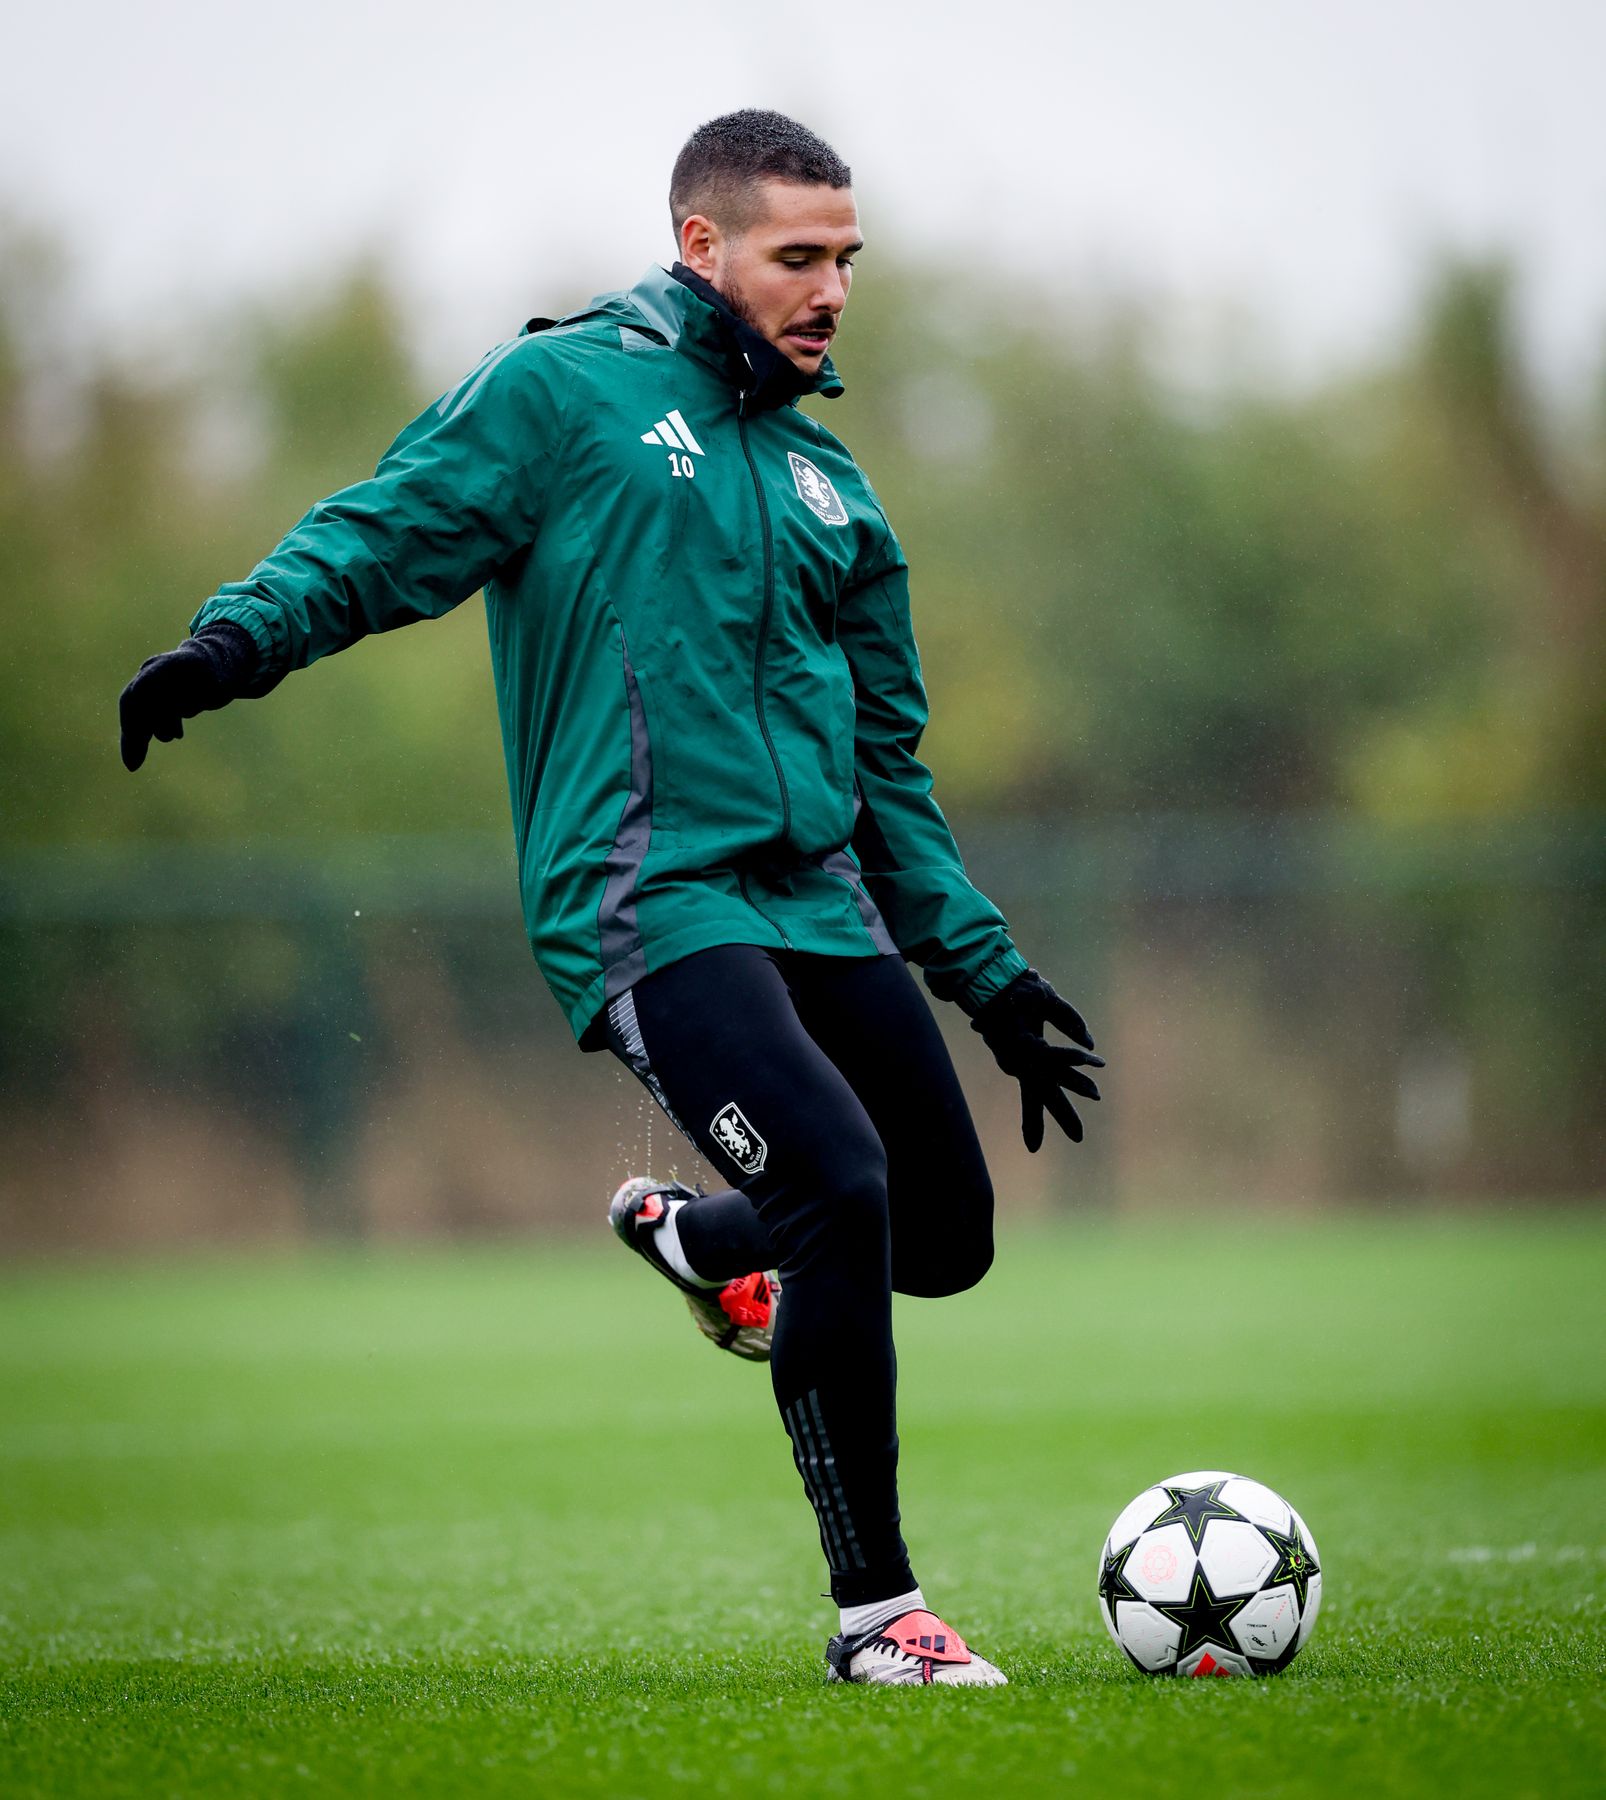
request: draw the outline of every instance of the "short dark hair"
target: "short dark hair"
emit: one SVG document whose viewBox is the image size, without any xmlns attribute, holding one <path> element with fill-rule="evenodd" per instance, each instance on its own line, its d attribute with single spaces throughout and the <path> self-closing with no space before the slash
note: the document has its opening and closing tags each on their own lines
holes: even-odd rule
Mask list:
<svg viewBox="0 0 1606 1800">
<path fill-rule="evenodd" d="M 797 122 L 778 112 L 761 109 L 744 109 L 707 121 L 693 132 L 678 155 L 671 175 L 670 206 L 676 232 L 687 217 L 699 212 L 729 230 L 741 231 L 757 216 L 756 183 L 768 179 L 843 189 L 851 186 L 851 169 L 826 142 Z"/>
</svg>

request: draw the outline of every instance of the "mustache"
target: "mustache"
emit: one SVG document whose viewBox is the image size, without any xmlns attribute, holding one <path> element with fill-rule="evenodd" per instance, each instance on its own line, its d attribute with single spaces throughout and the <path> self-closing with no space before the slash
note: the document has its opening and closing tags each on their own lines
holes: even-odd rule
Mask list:
<svg viewBox="0 0 1606 1800">
<path fill-rule="evenodd" d="M 818 332 L 833 336 L 836 325 L 835 317 L 828 313 L 817 316 L 811 320 L 795 322 L 788 327 L 789 332 Z"/>
</svg>

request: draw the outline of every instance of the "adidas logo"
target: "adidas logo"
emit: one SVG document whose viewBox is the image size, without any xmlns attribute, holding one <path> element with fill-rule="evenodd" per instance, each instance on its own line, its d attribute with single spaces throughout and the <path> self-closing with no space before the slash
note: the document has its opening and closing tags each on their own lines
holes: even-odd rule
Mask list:
<svg viewBox="0 0 1606 1800">
<path fill-rule="evenodd" d="M 660 445 L 676 450 L 686 450 L 697 456 L 706 455 L 679 410 L 670 410 L 666 418 L 658 421 L 653 429 L 641 434 L 641 443 L 652 445 Z"/>
</svg>

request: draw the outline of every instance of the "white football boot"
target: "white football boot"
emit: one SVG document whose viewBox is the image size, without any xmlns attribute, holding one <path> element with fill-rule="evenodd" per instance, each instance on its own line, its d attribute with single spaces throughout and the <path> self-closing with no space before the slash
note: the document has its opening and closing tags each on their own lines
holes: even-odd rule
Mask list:
<svg viewBox="0 0 1606 1800">
<path fill-rule="evenodd" d="M 832 1636 L 825 1651 L 830 1681 L 891 1685 L 1007 1685 L 1007 1677 L 992 1663 L 970 1651 L 959 1634 L 927 1610 L 914 1610 L 857 1637 Z"/>
<path fill-rule="evenodd" d="M 702 1198 L 698 1191 L 678 1182 L 636 1176 L 621 1184 L 609 1205 L 608 1220 L 617 1236 L 682 1293 L 698 1330 L 720 1348 L 746 1360 L 769 1361 L 781 1285 L 775 1272 L 757 1271 L 714 1288 L 690 1284 L 661 1257 L 654 1243 L 655 1233 L 673 1209 Z"/>
</svg>

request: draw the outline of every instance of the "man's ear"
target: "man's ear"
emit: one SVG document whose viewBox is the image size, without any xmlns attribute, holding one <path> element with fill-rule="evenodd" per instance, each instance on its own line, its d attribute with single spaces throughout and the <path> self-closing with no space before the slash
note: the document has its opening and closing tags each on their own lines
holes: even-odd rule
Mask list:
<svg viewBox="0 0 1606 1800">
<path fill-rule="evenodd" d="M 692 272 L 713 284 L 721 270 L 724 258 L 724 235 L 717 224 L 705 215 L 691 214 L 683 222 L 679 231 L 680 259 Z"/>
</svg>

